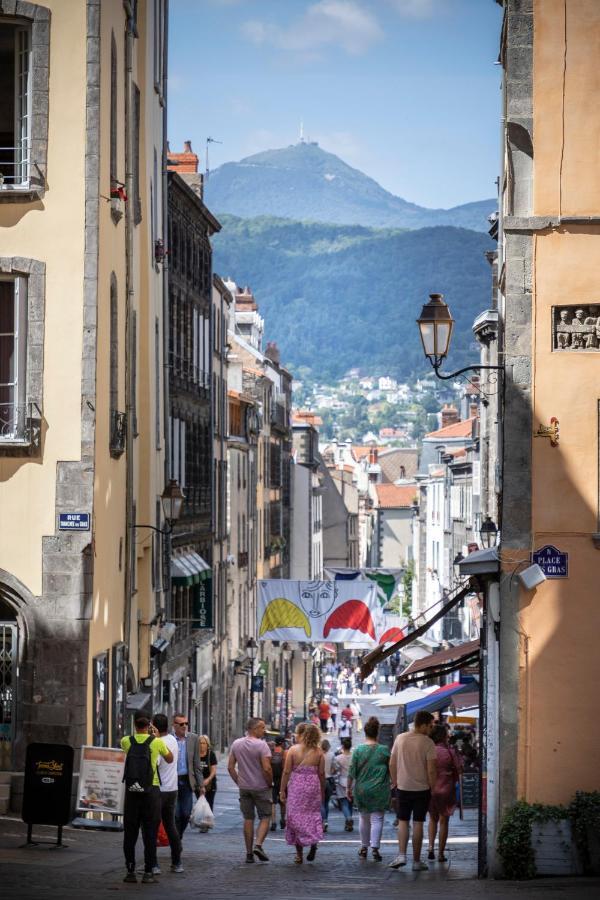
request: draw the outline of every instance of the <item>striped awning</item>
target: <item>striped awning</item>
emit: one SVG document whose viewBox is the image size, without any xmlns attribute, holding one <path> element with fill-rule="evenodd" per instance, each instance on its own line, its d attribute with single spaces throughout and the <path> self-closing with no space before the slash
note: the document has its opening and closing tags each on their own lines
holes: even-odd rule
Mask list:
<svg viewBox="0 0 600 900">
<path fill-rule="evenodd" d="M 208 578 L 211 576 L 211 568 L 201 556 L 194 551 L 171 556 L 171 581 L 173 585 L 183 587 L 188 587 Z"/>
</svg>

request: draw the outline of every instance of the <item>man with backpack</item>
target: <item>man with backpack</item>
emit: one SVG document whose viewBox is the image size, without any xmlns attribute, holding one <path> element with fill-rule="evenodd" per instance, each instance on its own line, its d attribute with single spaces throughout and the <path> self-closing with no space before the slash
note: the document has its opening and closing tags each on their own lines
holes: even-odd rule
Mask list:
<svg viewBox="0 0 600 900">
<path fill-rule="evenodd" d="M 160 756 L 168 763 L 173 762 L 173 755 L 145 714 L 138 712 L 134 718 L 135 733 L 121 739 L 121 747 L 127 753 L 123 778 L 125 785 L 124 830 L 124 840 L 123 844 L 127 873 L 123 881 L 136 884 L 135 857 L 135 849 L 141 826 L 144 849 L 144 873 L 142 879 L 142 883 L 156 883 L 153 871 L 156 854 L 156 839 L 161 816 L 160 781 L 157 767 Z"/>
<path fill-rule="evenodd" d="M 272 812 L 271 831 L 276 831 L 276 804 L 280 803 L 280 825 L 281 829 L 285 828 L 285 801 L 282 801 L 280 795 L 281 782 L 285 761 L 286 751 L 284 744 L 284 737 L 280 735 L 275 738 L 275 743 L 271 755 L 271 765 L 273 776 L 272 799 Z"/>
</svg>

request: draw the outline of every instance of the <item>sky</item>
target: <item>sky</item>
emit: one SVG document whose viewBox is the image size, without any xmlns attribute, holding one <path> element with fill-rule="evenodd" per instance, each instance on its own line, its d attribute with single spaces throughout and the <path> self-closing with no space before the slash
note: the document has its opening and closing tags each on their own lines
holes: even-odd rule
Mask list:
<svg viewBox="0 0 600 900">
<path fill-rule="evenodd" d="M 188 139 L 204 162 L 207 137 L 223 142 L 210 144 L 210 170 L 263 150 L 284 147 L 299 141 L 301 122 L 305 136 L 367 174 L 392 193 L 424 206 L 445 208 L 496 195 L 495 180 L 499 171 L 500 99 L 501 70 L 497 63 L 502 10 L 495 0 L 211 0 L 170 0 L 168 110 L 170 147 L 178 151 Z"/>
</svg>

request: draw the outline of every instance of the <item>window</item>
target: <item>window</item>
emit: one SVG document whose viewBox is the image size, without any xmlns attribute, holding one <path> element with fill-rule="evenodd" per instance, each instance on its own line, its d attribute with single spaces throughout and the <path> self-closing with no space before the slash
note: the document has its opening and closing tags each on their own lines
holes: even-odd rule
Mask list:
<svg viewBox="0 0 600 900">
<path fill-rule="evenodd" d="M 29 186 L 31 104 L 31 33 L 28 25 L 8 22 L 0 26 L 0 89 L 3 99 L 0 109 L 0 188 L 25 188 Z"/>
<path fill-rule="evenodd" d="M 133 188 L 133 218 L 136 225 L 140 224 L 142 220 L 142 216 L 140 192 L 140 182 L 139 178 L 140 172 L 140 91 L 137 85 L 133 82 L 133 123 L 132 127 L 133 131 L 133 170 L 132 174 Z M 153 230 L 153 243 L 151 248 L 152 256 L 154 258 L 154 242 L 156 238 Z"/>
<path fill-rule="evenodd" d="M 94 705 L 93 730 L 93 745 L 103 747 L 108 746 L 108 653 L 103 653 L 93 658 L 93 683 Z"/>
<path fill-rule="evenodd" d="M 26 409 L 26 340 L 27 280 L 24 278 L 0 279 L 0 439 L 5 440 L 23 441 L 25 431 Z"/>
</svg>

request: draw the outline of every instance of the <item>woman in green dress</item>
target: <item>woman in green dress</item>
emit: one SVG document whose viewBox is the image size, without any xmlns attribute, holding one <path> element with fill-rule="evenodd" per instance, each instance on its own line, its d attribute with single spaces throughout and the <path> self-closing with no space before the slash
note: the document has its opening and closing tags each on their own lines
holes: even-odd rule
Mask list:
<svg viewBox="0 0 600 900">
<path fill-rule="evenodd" d="M 379 721 L 376 717 L 371 717 L 365 725 L 365 743 L 355 748 L 348 776 L 348 785 L 347 792 L 349 799 L 353 800 L 359 811 L 361 846 L 359 857 L 366 859 L 370 844 L 374 861 L 381 861 L 382 857 L 379 850 L 385 810 L 389 808 L 390 798 L 390 778 L 389 771 L 390 749 L 378 743 Z"/>
</svg>

